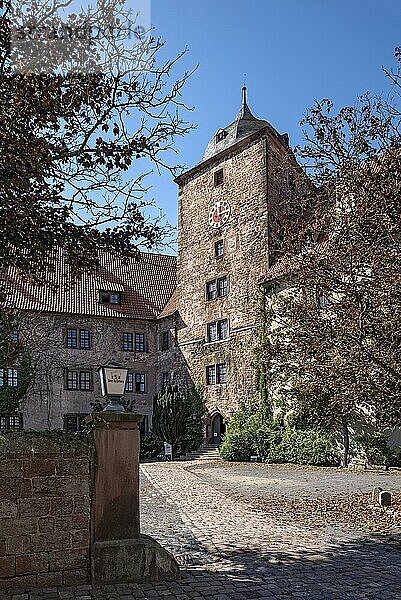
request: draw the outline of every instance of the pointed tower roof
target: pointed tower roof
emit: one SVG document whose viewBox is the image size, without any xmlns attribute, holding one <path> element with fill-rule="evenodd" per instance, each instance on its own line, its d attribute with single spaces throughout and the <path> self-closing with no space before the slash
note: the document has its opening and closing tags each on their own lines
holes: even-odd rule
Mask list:
<svg viewBox="0 0 401 600">
<path fill-rule="evenodd" d="M 207 147 L 201 162 L 209 159 L 243 139 L 254 133 L 267 127 L 278 137 L 283 144 L 288 146 L 288 138 L 287 134 L 280 135 L 267 121 L 258 119 L 253 115 L 247 103 L 247 89 L 245 84 L 242 89 L 242 103 L 241 108 L 237 117 L 232 123 L 225 127 L 218 130 L 209 143 Z"/>
</svg>

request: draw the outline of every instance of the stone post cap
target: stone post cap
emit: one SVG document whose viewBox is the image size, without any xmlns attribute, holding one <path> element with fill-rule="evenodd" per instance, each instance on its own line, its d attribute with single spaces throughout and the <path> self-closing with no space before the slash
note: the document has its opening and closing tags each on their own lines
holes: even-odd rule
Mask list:
<svg viewBox="0 0 401 600">
<path fill-rule="evenodd" d="M 85 423 L 91 424 L 96 428 L 130 429 L 135 429 L 143 419 L 144 415 L 126 412 L 103 412 L 94 412 L 88 415 L 85 419 Z"/>
</svg>

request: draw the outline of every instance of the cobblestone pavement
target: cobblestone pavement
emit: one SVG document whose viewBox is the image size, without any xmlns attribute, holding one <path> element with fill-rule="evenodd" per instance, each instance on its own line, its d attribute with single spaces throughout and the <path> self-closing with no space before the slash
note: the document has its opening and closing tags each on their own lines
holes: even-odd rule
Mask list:
<svg viewBox="0 0 401 600">
<path fill-rule="evenodd" d="M 150 463 L 142 466 L 142 531 L 153 536 L 175 554 L 183 569 L 183 579 L 174 583 L 111 586 L 95 589 L 86 586 L 21 593 L 5 596 L 9 600 L 56 600 L 69 598 L 130 600 L 136 598 L 152 600 L 159 598 L 167 600 L 231 600 L 276 599 L 345 600 L 374 599 L 401 600 L 401 543 L 396 534 L 391 538 L 363 537 L 337 530 L 330 532 L 303 528 L 296 525 L 280 525 L 264 513 L 251 512 L 245 503 L 228 496 L 183 467 L 183 463 Z"/>
</svg>

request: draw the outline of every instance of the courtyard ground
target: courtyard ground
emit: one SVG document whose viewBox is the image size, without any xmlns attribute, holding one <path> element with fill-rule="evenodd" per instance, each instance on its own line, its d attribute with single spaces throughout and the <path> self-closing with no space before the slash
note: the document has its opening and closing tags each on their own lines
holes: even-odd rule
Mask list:
<svg viewBox="0 0 401 600">
<path fill-rule="evenodd" d="M 277 498 L 288 498 L 293 501 L 305 500 L 306 512 L 308 504 L 340 494 L 368 494 L 375 485 L 398 492 L 401 486 L 400 474 L 343 473 L 333 470 L 320 471 L 261 465 L 237 465 L 167 462 L 146 464 L 141 466 L 142 531 L 153 536 L 172 552 L 182 566 L 183 578 L 179 582 L 142 585 L 130 584 L 93 589 L 89 586 L 16 593 L 5 597 L 12 600 L 63 599 L 77 597 L 82 599 L 130 599 L 201 600 L 284 599 L 339 600 L 376 599 L 401 600 L 401 537 L 397 511 L 393 507 L 393 526 L 382 526 L 383 534 L 372 534 L 359 525 L 353 528 L 330 521 L 315 523 L 293 515 L 288 511 L 277 513 Z"/>
</svg>

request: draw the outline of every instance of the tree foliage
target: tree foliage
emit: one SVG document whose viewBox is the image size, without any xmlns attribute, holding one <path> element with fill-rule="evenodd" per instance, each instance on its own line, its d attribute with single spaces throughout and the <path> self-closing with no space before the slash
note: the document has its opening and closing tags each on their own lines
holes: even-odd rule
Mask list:
<svg viewBox="0 0 401 600">
<path fill-rule="evenodd" d="M 353 107 L 344 108 L 335 113 L 333 105 L 328 99 L 318 103 L 306 114 L 304 121 L 306 145 L 298 153 L 315 186 L 293 200 L 284 210 L 293 217 L 282 220 L 279 239 L 283 276 L 279 284 L 272 282 L 267 292 L 266 317 L 273 328 L 263 353 L 270 379 L 271 389 L 297 413 L 299 418 L 332 427 L 341 427 L 344 434 L 345 463 L 347 459 L 349 424 L 366 421 L 376 427 L 383 428 L 401 424 L 401 338 L 400 334 L 401 274 L 400 211 L 401 184 L 400 75 L 391 71 L 393 86 L 391 95 L 386 99 L 363 95 Z M 395 55 L 399 63 L 401 57 L 398 49 Z"/>
<path fill-rule="evenodd" d="M 180 94 L 189 73 L 176 80 L 171 75 L 180 56 L 162 61 L 164 41 L 147 34 L 128 48 L 117 37 L 102 47 L 91 47 L 88 51 L 89 69 L 81 72 L 74 63 L 80 56 L 74 56 L 72 45 L 66 56 L 51 62 L 51 41 L 39 41 L 35 50 L 44 53 L 42 70 L 15 71 L 16 56 L 12 55 L 11 28 L 15 14 L 23 14 L 28 4 L 31 17 L 44 28 L 52 28 L 60 10 L 72 1 L 35 2 L 0 0 L 0 216 L 1 228 L 0 272 L 12 266 L 33 280 L 43 279 L 49 266 L 49 257 L 55 248 L 62 246 L 75 273 L 97 263 L 97 251 L 102 248 L 113 249 L 120 253 L 135 253 L 139 247 L 150 247 L 164 239 L 167 230 L 159 220 L 148 220 L 143 209 L 148 205 L 143 179 L 147 170 L 163 167 L 175 172 L 179 167 L 171 162 L 174 139 L 191 128 L 180 116 L 179 109 L 184 108 Z M 116 20 L 124 15 L 125 0 L 107 0 L 107 17 Z M 87 26 L 87 14 L 69 16 L 69 25 L 77 29 Z M 105 16 L 96 12 L 90 15 L 93 23 Z"/>
<path fill-rule="evenodd" d="M 201 443 L 203 438 L 202 434 L 204 410 L 203 399 L 201 390 L 195 389 L 186 392 L 182 392 L 176 387 L 167 384 L 154 400 L 153 423 L 153 430 L 159 439 L 172 445 L 174 458 L 192 450 L 197 449 Z"/>
</svg>

